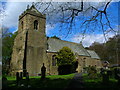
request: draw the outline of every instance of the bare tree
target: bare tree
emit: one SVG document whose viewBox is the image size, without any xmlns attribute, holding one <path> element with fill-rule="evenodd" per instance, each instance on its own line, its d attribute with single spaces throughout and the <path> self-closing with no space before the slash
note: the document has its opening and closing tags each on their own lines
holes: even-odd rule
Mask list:
<svg viewBox="0 0 120 90">
<path fill-rule="evenodd" d="M 5 27 L 2 27 L 1 32 L 2 30 L 1 35 L 2 33 L 2 38 L 3 38 L 10 35 L 10 33 L 9 28 Z"/>
<path fill-rule="evenodd" d="M 114 30 L 111 24 L 111 22 L 109 18 L 109 13 L 108 15 L 107 9 L 112 1 L 113 0 L 108 0 L 105 2 L 86 2 L 83 0 L 80 1 L 82 2 L 54 2 L 50 1 L 52 2 L 40 2 L 34 3 L 34 4 L 42 13 L 47 15 L 47 19 L 48 23 L 52 24 L 59 23 L 60 29 L 61 32 L 62 28 L 66 29 L 68 30 L 67 35 L 73 31 L 74 30 L 71 30 L 76 28 L 74 27 L 79 25 L 79 29 L 78 27 L 77 30 L 83 34 L 83 37 L 86 32 L 94 32 L 99 29 L 103 32 L 103 33 L 105 37 L 107 33 L 112 32 L 110 31 L 116 32 L 116 30 Z M 77 25 L 76 24 L 76 22 L 78 22 Z M 108 28 L 110 29 L 106 29 L 106 27 Z M 106 37 L 105 38 L 106 40 Z"/>
<path fill-rule="evenodd" d="M 0 38 L 2 38 L 6 36 L 9 32 L 9 29 L 8 28 L 3 26 L 3 20 L 5 16 L 6 16 L 4 12 L 5 12 L 5 5 L 0 3 Z"/>
</svg>

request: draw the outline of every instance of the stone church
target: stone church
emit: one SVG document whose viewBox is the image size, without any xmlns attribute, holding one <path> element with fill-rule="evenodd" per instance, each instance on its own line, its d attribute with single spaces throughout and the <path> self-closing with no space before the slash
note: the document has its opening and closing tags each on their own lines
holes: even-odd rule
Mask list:
<svg viewBox="0 0 120 90">
<path fill-rule="evenodd" d="M 41 73 L 41 68 L 43 64 L 43 62 L 46 68 L 46 73 L 49 75 L 57 75 L 58 73 L 58 69 L 57 62 L 55 58 L 55 57 L 57 53 L 61 48 L 66 46 L 70 48 L 74 53 L 76 57 L 78 64 L 78 66 L 76 70 L 77 72 L 81 72 L 83 71 L 83 67 L 86 67 L 90 65 L 92 66 L 96 65 L 98 69 L 102 67 L 101 62 L 99 57 L 95 52 L 90 50 L 86 50 L 81 44 L 65 41 L 53 38 L 47 38 L 46 35 L 45 31 L 46 23 L 46 16 L 41 14 L 34 6 L 33 4 L 31 7 L 26 9 L 19 17 L 18 35 L 16 37 L 14 41 L 14 43 L 12 57 L 10 64 L 10 74 L 13 75 L 17 72 L 22 72 L 26 71 L 30 73 L 28 74 L 31 76 L 36 76 Z"/>
</svg>

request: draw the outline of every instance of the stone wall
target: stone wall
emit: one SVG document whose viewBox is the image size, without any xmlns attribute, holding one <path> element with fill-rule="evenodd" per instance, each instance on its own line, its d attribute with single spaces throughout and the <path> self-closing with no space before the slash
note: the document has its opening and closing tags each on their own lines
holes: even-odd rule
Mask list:
<svg viewBox="0 0 120 90">
<path fill-rule="evenodd" d="M 18 34 L 15 39 L 14 42 L 13 51 L 12 55 L 12 59 L 10 65 L 11 69 L 10 67 L 11 73 L 13 75 L 15 75 L 15 72 L 21 72 L 23 69 L 23 65 L 24 51 L 25 47 L 24 43 L 25 39 L 25 33 L 23 32 L 20 33 L 19 31 Z"/>
<path fill-rule="evenodd" d="M 98 59 L 94 59 L 89 56 L 77 56 L 78 66 L 77 71 L 78 73 L 83 72 L 83 68 L 85 67 L 89 67 L 89 64 L 91 66 L 95 66 L 96 64 L 96 68 L 99 69 L 102 67 L 102 64 L 100 60 Z"/>
<path fill-rule="evenodd" d="M 77 56 L 78 66 L 77 71 L 79 72 L 77 73 L 83 72 L 83 68 L 88 66 L 90 61 L 89 62 L 89 57 L 87 56 Z"/>
<path fill-rule="evenodd" d="M 48 52 L 47 55 L 49 63 L 49 68 L 50 66 L 49 71 L 49 73 L 47 74 L 54 75 L 58 75 L 58 67 L 56 63 L 56 66 L 52 66 L 52 56 L 57 54 L 58 53 Z M 56 62 L 57 62 L 57 61 L 56 60 Z"/>
<path fill-rule="evenodd" d="M 98 59 L 94 59 L 89 56 L 82 56 L 76 55 L 76 58 L 78 62 L 78 68 L 75 70 L 79 73 L 84 71 L 83 67 L 84 68 L 85 67 L 89 67 L 89 64 L 91 66 L 95 66 L 96 64 L 96 68 L 99 69 L 102 67 L 102 64 L 100 60 Z M 49 68 L 50 66 L 49 70 L 49 74 L 52 75 L 58 75 L 58 66 L 52 66 L 52 56 L 57 54 L 58 53 L 48 52 L 47 53 L 47 54 L 49 62 Z"/>
</svg>

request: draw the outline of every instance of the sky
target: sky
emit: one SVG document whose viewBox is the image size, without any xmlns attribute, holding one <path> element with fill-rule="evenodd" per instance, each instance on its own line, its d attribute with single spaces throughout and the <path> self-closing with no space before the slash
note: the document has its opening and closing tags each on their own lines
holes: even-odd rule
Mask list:
<svg viewBox="0 0 120 90">
<path fill-rule="evenodd" d="M 81 40 L 84 47 L 88 47 L 93 43 L 95 42 L 104 43 L 105 41 L 103 33 L 101 31 L 97 30 L 94 32 L 89 32 L 91 31 L 87 32 L 83 37 L 83 34 L 78 30 L 82 28 L 79 27 L 79 21 L 77 18 L 75 21 L 76 27 L 73 28 L 73 31 L 68 34 L 66 34 L 67 32 L 66 28 L 62 28 L 64 29 L 61 31 L 59 26 L 61 25 L 59 23 L 55 23 L 51 25 L 52 24 L 47 23 L 46 26 L 46 35 L 49 37 L 56 35 L 57 36 L 63 40 L 69 41 L 72 42 L 80 43 Z M 17 31 L 18 27 L 18 22 L 19 14 L 20 16 L 22 12 L 26 10 L 28 4 L 30 5 L 33 3 L 29 2 L 3 2 L 5 3 L 1 2 L 0 3 L 0 11 L 3 7 L 5 8 L 4 12 L 0 12 L 0 17 L 2 22 L 2 26 L 7 27 L 9 28 L 10 32 L 11 32 L 15 33 L 13 32 Z M 116 28 L 117 30 L 118 22 L 116 21 L 118 17 L 118 9 L 116 5 L 118 5 L 114 2 L 110 4 L 108 9 L 108 13 L 110 17 L 110 21 L 113 23 L 111 24 L 115 30 Z M 111 33 L 108 33 L 107 38 L 113 37 L 115 34 L 113 32 L 109 32 Z M 107 28 L 105 29 L 109 29 L 111 28 Z M 98 29 L 100 28 L 95 28 Z M 83 38 L 84 36 L 84 40 Z M 91 26 L 92 28 L 92 25 Z"/>
</svg>

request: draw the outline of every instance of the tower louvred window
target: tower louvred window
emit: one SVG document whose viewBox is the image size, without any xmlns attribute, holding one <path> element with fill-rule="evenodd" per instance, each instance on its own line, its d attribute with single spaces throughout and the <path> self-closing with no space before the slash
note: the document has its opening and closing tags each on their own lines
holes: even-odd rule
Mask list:
<svg viewBox="0 0 120 90">
<path fill-rule="evenodd" d="M 34 29 L 37 30 L 38 30 L 38 21 L 36 19 L 34 22 Z"/>
</svg>

